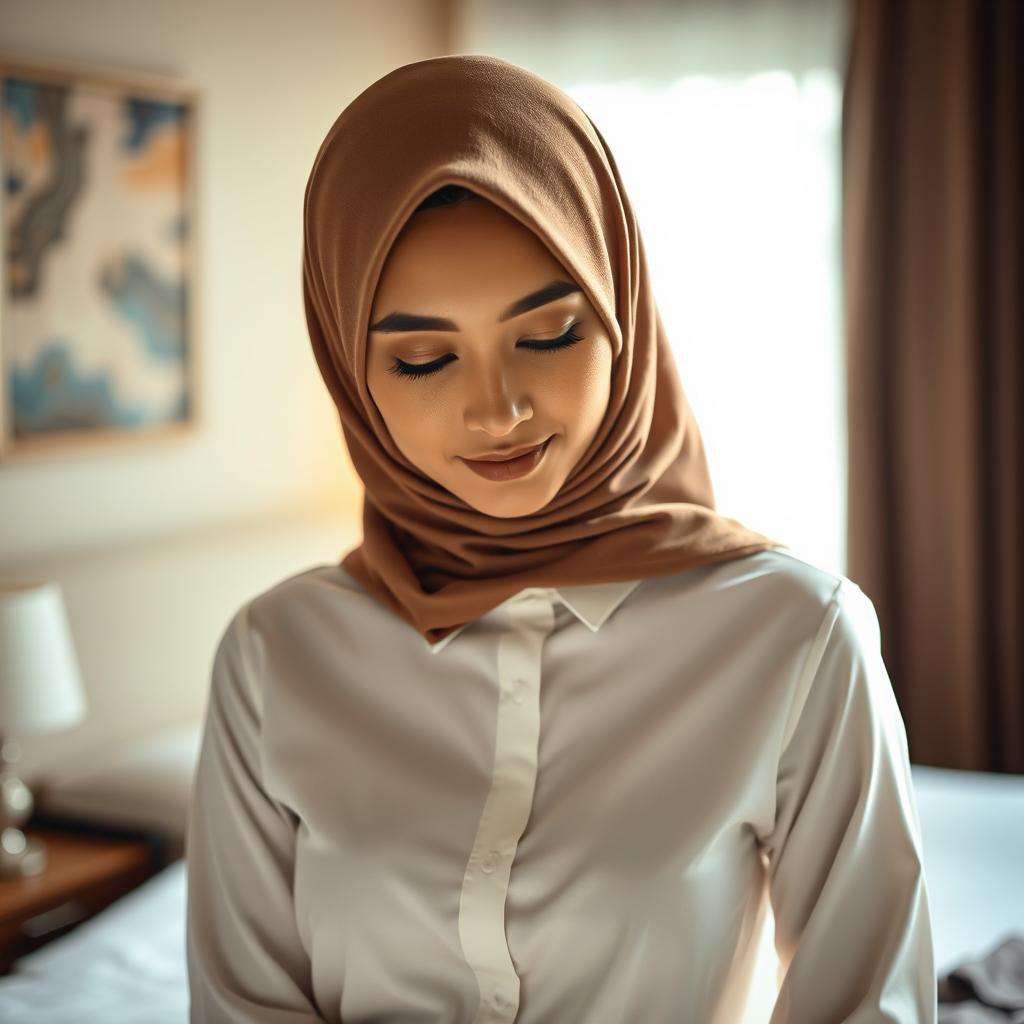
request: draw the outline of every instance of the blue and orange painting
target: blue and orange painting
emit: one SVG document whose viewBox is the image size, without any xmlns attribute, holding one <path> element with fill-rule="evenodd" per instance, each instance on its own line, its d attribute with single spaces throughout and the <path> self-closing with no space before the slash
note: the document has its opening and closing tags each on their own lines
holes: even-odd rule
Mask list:
<svg viewBox="0 0 1024 1024">
<path fill-rule="evenodd" d="M 145 429 L 190 418 L 189 282 L 186 249 L 190 233 L 186 195 L 189 139 L 186 104 L 134 97 L 108 89 L 30 81 L 27 76 L 3 78 L 0 135 L 3 172 L 4 298 L 0 331 L 9 443 L 62 434 Z"/>
</svg>

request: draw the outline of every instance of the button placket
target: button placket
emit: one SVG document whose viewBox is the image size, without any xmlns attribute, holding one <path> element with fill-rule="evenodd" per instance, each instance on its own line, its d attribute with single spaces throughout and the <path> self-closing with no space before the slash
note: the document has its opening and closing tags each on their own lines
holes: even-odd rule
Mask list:
<svg viewBox="0 0 1024 1024">
<path fill-rule="evenodd" d="M 527 692 L 527 683 L 526 679 L 520 677 L 515 680 L 512 693 L 512 699 L 514 703 L 521 704 L 525 701 Z"/>
<path fill-rule="evenodd" d="M 555 625 L 551 592 L 543 588 L 529 588 L 507 603 L 510 630 L 499 640 L 497 661 L 498 693 L 495 747 L 491 784 L 464 875 L 459 914 L 459 931 L 465 958 L 476 974 L 482 999 L 475 1023 L 513 1020 L 517 1009 L 519 980 L 507 946 L 504 921 L 508 884 L 515 850 L 531 813 L 536 777 L 539 730 L 539 687 L 542 644 Z"/>
</svg>

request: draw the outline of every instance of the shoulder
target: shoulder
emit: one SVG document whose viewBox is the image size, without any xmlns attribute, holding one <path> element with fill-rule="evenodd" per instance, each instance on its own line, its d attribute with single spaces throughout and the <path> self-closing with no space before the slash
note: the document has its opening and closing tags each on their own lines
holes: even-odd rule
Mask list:
<svg viewBox="0 0 1024 1024">
<path fill-rule="evenodd" d="M 343 606 L 364 604 L 369 596 L 360 584 L 339 564 L 326 564 L 315 566 L 288 576 L 252 596 L 246 603 L 250 608 L 250 616 L 257 620 L 287 613 L 297 608 L 306 608 L 321 603 Z"/>
<path fill-rule="evenodd" d="M 646 580 L 640 590 L 660 602 L 683 602 L 691 612 L 698 608 L 712 617 L 728 612 L 728 619 L 752 623 L 785 620 L 816 628 L 843 586 L 856 587 L 845 575 L 830 570 L 790 548 L 774 548 Z"/>
<path fill-rule="evenodd" d="M 305 569 L 283 578 L 251 595 L 236 608 L 229 618 L 222 640 L 249 646 L 254 652 L 278 636 L 287 635 L 294 637 L 314 628 L 321 629 L 326 625 L 331 632 L 343 633 L 347 628 L 384 630 L 395 617 L 374 598 L 340 564 L 324 564 Z"/>
<path fill-rule="evenodd" d="M 812 558 L 793 549 L 786 547 L 757 552 L 740 560 L 737 570 L 740 574 L 751 579 L 773 596 L 803 602 L 823 610 L 829 605 L 842 585 L 850 582 L 844 574 L 827 568 Z"/>
<path fill-rule="evenodd" d="M 877 615 L 872 601 L 856 582 L 843 573 L 825 569 L 810 559 L 789 549 L 774 549 L 754 555 L 757 564 L 771 582 L 770 587 L 773 599 L 805 610 L 815 628 L 815 645 L 822 648 L 826 645 L 851 651 L 876 649 L 880 647 L 880 633 Z"/>
<path fill-rule="evenodd" d="M 772 574 L 780 592 L 799 595 L 820 611 L 819 633 L 840 644 L 878 646 L 880 641 L 878 618 L 873 602 L 858 584 L 845 574 L 824 569 L 808 559 L 786 548 L 760 553 L 770 557 L 763 560 L 772 567 Z"/>
</svg>

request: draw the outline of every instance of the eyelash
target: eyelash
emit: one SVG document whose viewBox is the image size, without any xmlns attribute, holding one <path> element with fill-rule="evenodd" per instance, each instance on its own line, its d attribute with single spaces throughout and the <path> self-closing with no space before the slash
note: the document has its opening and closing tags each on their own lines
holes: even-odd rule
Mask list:
<svg viewBox="0 0 1024 1024">
<path fill-rule="evenodd" d="M 562 350 L 571 346 L 582 340 L 582 336 L 575 334 L 575 329 L 580 326 L 581 321 L 573 323 L 565 333 L 556 339 L 550 339 L 543 342 L 522 342 L 532 351 L 540 353 L 549 353 Z M 413 378 L 421 378 L 429 376 L 442 370 L 449 363 L 436 361 L 429 364 L 422 364 L 422 368 L 397 359 L 394 365 L 387 371 L 398 376 Z"/>
</svg>

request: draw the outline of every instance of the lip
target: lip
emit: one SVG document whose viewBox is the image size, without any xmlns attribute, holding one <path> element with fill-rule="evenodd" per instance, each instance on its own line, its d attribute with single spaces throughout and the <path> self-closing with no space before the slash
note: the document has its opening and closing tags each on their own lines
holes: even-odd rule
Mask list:
<svg viewBox="0 0 1024 1024">
<path fill-rule="evenodd" d="M 466 465 L 480 476 L 493 481 L 507 480 L 521 477 L 532 471 L 542 459 L 554 435 L 553 435 L 540 444 L 527 449 L 520 454 L 507 459 L 491 460 L 477 460 L 458 457 Z"/>
<path fill-rule="evenodd" d="M 479 462 L 490 462 L 507 461 L 525 454 L 542 446 L 547 441 L 544 441 L 533 445 L 510 449 L 506 452 L 499 453 L 477 458 L 464 457 L 466 461 Z"/>
</svg>

